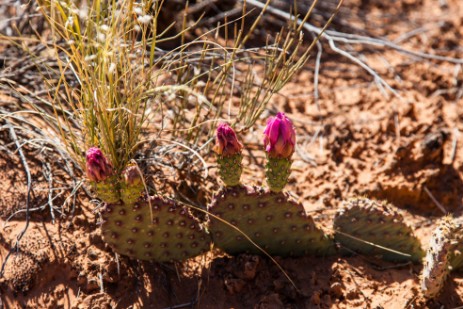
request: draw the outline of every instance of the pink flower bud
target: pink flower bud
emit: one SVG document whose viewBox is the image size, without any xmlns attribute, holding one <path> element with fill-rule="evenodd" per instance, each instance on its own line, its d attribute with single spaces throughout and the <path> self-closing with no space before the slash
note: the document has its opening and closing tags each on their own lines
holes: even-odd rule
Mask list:
<svg viewBox="0 0 463 309">
<path fill-rule="evenodd" d="M 296 139 L 296 135 L 293 126 L 292 122 L 286 117 L 284 113 L 279 112 L 275 117 L 270 117 L 268 121 L 267 120 L 267 125 L 264 131 L 264 141 L 265 149 L 270 157 L 277 158 L 290 158 L 294 152 Z"/>
<path fill-rule="evenodd" d="M 137 186 L 141 184 L 143 184 L 142 175 L 140 170 L 138 166 L 135 162 L 130 162 L 127 166 L 122 173 L 122 176 L 125 183 L 129 186 Z"/>
<path fill-rule="evenodd" d="M 96 147 L 92 147 L 86 151 L 86 173 L 89 180 L 97 182 L 104 180 L 113 175 L 113 168 L 111 164 L 107 159 L 99 148 Z"/>
<path fill-rule="evenodd" d="M 229 156 L 234 155 L 240 153 L 243 146 L 238 140 L 235 132 L 229 125 L 225 123 L 221 123 L 218 127 L 216 133 L 216 144 L 213 149 L 218 155 L 225 156 Z"/>
</svg>

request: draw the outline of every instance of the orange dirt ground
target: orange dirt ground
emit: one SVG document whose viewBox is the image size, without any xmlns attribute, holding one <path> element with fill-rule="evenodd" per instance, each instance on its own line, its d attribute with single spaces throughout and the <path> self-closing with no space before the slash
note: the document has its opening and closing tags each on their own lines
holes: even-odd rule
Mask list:
<svg viewBox="0 0 463 309">
<path fill-rule="evenodd" d="M 281 110 L 293 120 L 298 134 L 298 149 L 294 157 L 293 169 L 287 189 L 294 193 L 320 224 L 329 232 L 336 211 L 344 199 L 358 195 L 387 200 L 401 209 L 407 223 L 413 226 L 425 248 L 435 223 L 443 214 L 430 197 L 429 193 L 457 218 L 463 215 L 463 133 L 463 74 L 463 68 L 454 64 L 410 57 L 391 50 L 371 48 L 363 53 L 367 60 L 389 84 L 398 90 L 402 97 L 385 96 L 363 69 L 328 51 L 322 60 L 320 76 L 320 98 L 317 106 L 313 99 L 313 60 L 276 96 L 253 131 L 242 137 L 244 144 L 260 143 L 265 117 Z M 247 255 L 229 257 L 216 251 L 176 265 L 142 262 L 115 255 L 102 239 L 94 206 L 83 193 L 78 196 L 76 212 L 72 219 L 58 219 L 53 225 L 48 207 L 34 213 L 29 227 L 20 244 L 20 251 L 12 255 L 0 280 L 0 298 L 4 308 L 256 308 L 458 308 L 463 305 L 463 277 L 461 271 L 451 274 L 442 293 L 436 300 L 428 301 L 420 297 L 419 276 L 422 265 L 399 265 L 364 256 L 336 256 L 324 258 L 311 257 L 276 259 L 296 286 L 291 285 L 280 269 L 266 257 Z M 458 58 L 463 56 L 463 1 L 447 0 L 447 7 L 441 7 L 436 0 L 420 0 L 392 1 L 382 5 L 366 0 L 361 3 L 370 12 L 365 18 L 385 21 L 380 29 L 370 29 L 392 41 L 415 29 L 423 29 L 400 44 L 405 48 Z M 0 209 L 2 229 L 0 233 L 0 263 L 25 224 L 23 212 L 6 222 L 8 216 L 25 205 L 26 177 L 19 158 L 5 153 L 0 153 Z M 46 204 L 48 183 L 42 174 L 42 162 L 36 158 L 37 152 L 25 147 L 32 173 L 34 193 L 32 208 Z M 243 182 L 260 186 L 257 175 L 262 175 L 263 152 L 253 147 L 253 151 L 245 151 L 245 168 Z M 1 146 L 14 150 L 7 131 L 0 131 Z M 0 89 L 0 103 L 7 104 L 14 99 Z M 215 162 L 212 155 L 207 163 L 214 168 Z M 216 182 L 209 187 L 218 188 Z"/>
</svg>

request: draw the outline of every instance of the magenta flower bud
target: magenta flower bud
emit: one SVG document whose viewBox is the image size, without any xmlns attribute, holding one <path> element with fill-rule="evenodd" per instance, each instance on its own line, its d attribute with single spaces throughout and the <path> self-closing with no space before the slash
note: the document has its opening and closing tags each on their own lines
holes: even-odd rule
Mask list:
<svg viewBox="0 0 463 309">
<path fill-rule="evenodd" d="M 130 205 L 136 203 L 145 191 L 145 186 L 142 173 L 136 162 L 132 159 L 122 173 L 121 194 L 121 198 L 125 205 Z"/>
<path fill-rule="evenodd" d="M 86 151 L 86 172 L 88 179 L 92 181 L 99 182 L 104 180 L 113 175 L 113 168 L 111 164 L 107 159 L 99 148 L 95 147 L 92 147 Z"/>
<path fill-rule="evenodd" d="M 143 184 L 142 176 L 139 168 L 137 164 L 135 163 L 129 163 L 122 173 L 122 177 L 123 177 L 125 183 L 129 186 L 137 186 L 141 184 Z"/>
<path fill-rule="evenodd" d="M 290 158 L 294 152 L 296 140 L 296 136 L 294 128 L 292 122 L 286 117 L 284 113 L 280 112 L 274 117 L 270 117 L 268 121 L 267 120 L 267 125 L 264 131 L 264 141 L 265 149 L 269 156 L 273 158 Z"/>
<path fill-rule="evenodd" d="M 213 149 L 218 155 L 226 157 L 234 155 L 240 153 L 243 146 L 238 140 L 235 132 L 229 125 L 225 123 L 221 123 L 218 127 L 216 133 L 216 144 Z"/>
</svg>

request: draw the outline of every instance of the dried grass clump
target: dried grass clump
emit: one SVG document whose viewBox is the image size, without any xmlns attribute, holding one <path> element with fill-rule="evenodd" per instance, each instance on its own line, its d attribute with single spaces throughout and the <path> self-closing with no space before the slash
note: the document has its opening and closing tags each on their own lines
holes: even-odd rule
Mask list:
<svg viewBox="0 0 463 309">
<path fill-rule="evenodd" d="M 52 79 L 47 80 L 55 91 L 49 95 L 53 106 L 52 126 L 61 138 L 68 153 L 83 167 L 82 152 L 90 146 L 99 146 L 109 156 L 117 171 L 121 171 L 143 143 L 143 132 L 155 133 L 160 142 L 178 142 L 188 150 L 199 149 L 198 142 L 206 136 L 211 138 L 210 121 L 214 125 L 219 118 L 226 118 L 240 129 L 249 129 L 257 120 L 274 93 L 279 91 L 308 59 L 318 37 L 313 40 L 311 46 L 304 45 L 302 26 L 312 13 L 316 0 L 302 19 L 302 23 L 295 18 L 289 21 L 288 25 L 262 48 L 247 49 L 245 43 L 251 38 L 270 2 L 263 3 L 259 16 L 246 25 L 247 9 L 245 3 L 242 8 L 241 25 L 233 20 L 234 33 L 229 35 L 227 26 L 233 22 L 225 20 L 225 24 L 209 31 L 203 31 L 197 38 L 188 41 L 184 35 L 197 24 L 184 17 L 181 30 L 173 36 L 165 37 L 174 24 L 158 30 L 158 24 L 164 3 L 157 1 L 136 2 L 131 0 L 109 2 L 95 1 L 90 4 L 49 0 L 40 2 L 40 10 L 50 25 L 54 51 L 60 75 L 58 80 Z M 179 38 L 180 45 L 171 50 L 164 50 L 159 47 L 165 42 Z M 263 72 L 255 72 L 252 67 L 261 62 L 264 68 Z M 217 39 L 216 32 L 224 29 L 224 39 Z M 231 100 L 238 94 L 240 99 L 238 105 Z M 168 132 L 167 140 L 162 136 L 162 132 Z M 69 77 L 70 70 L 77 86 Z"/>
</svg>

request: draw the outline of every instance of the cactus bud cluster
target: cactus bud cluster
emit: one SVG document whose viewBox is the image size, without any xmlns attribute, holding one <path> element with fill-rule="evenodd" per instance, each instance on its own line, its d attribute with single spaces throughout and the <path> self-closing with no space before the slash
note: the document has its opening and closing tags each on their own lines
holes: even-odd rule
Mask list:
<svg viewBox="0 0 463 309">
<path fill-rule="evenodd" d="M 291 157 L 294 152 L 296 138 L 295 131 L 291 122 L 283 113 L 279 113 L 274 117 L 270 118 L 264 131 L 264 144 L 268 162 L 266 166 L 266 174 L 269 190 L 262 188 L 242 185 L 237 181 L 230 181 L 230 175 L 241 173 L 241 145 L 232 129 L 228 125 L 221 124 L 217 130 L 216 145 L 214 149 L 219 156 L 218 162 L 221 170 L 220 174 L 227 187 L 215 194 L 212 202 L 208 208 L 211 215 L 210 230 L 215 244 L 230 254 L 235 254 L 243 252 L 259 253 L 263 250 L 269 254 L 284 256 L 296 256 L 310 253 L 314 254 L 323 255 L 334 253 L 335 249 L 333 240 L 322 231 L 305 211 L 303 205 L 295 201 L 286 193 L 282 192 L 290 174 Z M 227 158 L 239 154 L 239 163 Z M 231 150 L 227 151 L 227 144 Z"/>
<path fill-rule="evenodd" d="M 264 146 L 267 157 L 266 172 L 267 183 L 271 191 L 277 193 L 282 191 L 288 180 L 290 173 L 290 168 L 292 163 L 291 158 L 295 150 L 296 138 L 295 130 L 291 121 L 284 113 L 279 112 L 275 117 L 270 117 L 264 130 Z M 227 124 L 220 124 L 217 129 L 216 134 L 216 144 L 213 150 L 217 153 L 221 179 L 228 186 L 236 186 L 240 184 L 240 178 L 242 171 L 242 158 L 241 151 L 243 147 L 236 134 L 232 128 Z"/>
</svg>

